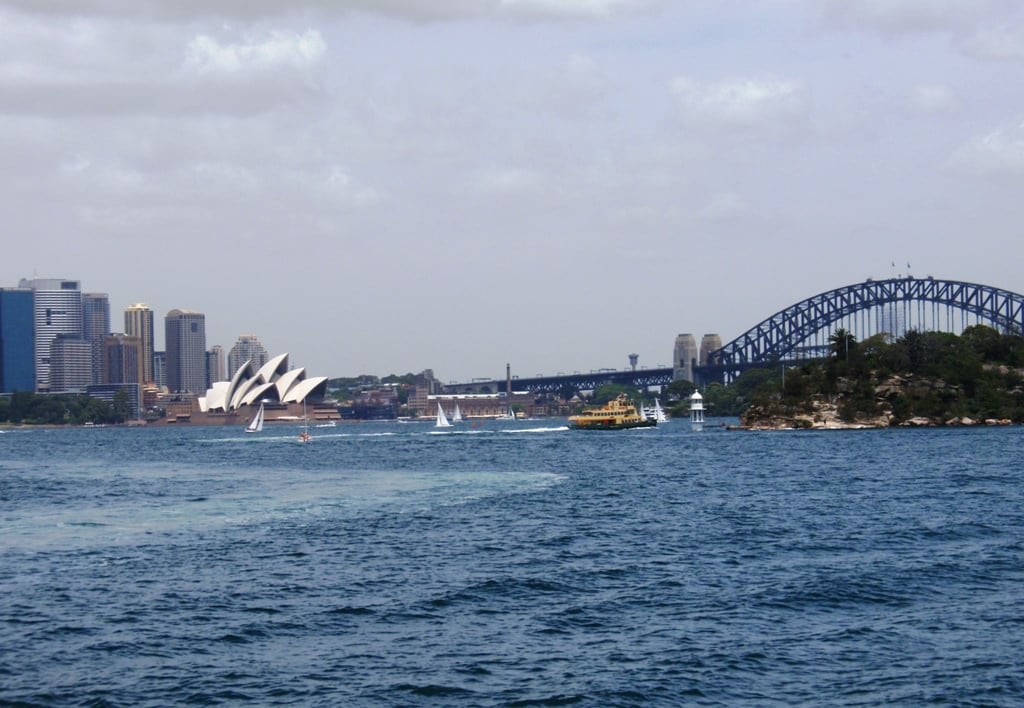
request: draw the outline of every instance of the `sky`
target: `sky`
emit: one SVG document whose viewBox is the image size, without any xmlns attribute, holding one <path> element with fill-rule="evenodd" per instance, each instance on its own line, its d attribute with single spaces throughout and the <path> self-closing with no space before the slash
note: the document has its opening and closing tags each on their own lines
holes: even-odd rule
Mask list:
<svg viewBox="0 0 1024 708">
<path fill-rule="evenodd" d="M 835 287 L 898 275 L 964 280 L 1024 293 L 1024 0 L 246 0 L 0 0 L 0 287 L 31 277 L 80 279 L 84 291 L 109 293 L 114 330 L 123 329 L 123 309 L 139 301 L 154 308 L 159 349 L 164 314 L 176 308 L 205 312 L 208 344 L 230 348 L 241 334 L 251 334 L 313 375 L 401 374 L 431 368 L 442 382 L 504 377 L 506 361 L 517 376 L 626 367 L 633 352 L 644 367 L 669 366 L 677 333 L 718 333 L 726 343 L 781 309 Z"/>
</svg>

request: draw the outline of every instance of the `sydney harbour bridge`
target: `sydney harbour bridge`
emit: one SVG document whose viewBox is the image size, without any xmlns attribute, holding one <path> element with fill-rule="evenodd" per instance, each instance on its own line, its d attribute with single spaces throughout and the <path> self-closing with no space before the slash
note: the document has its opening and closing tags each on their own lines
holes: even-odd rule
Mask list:
<svg viewBox="0 0 1024 708">
<path fill-rule="evenodd" d="M 774 314 L 709 354 L 706 361 L 676 361 L 671 368 L 628 370 L 603 370 L 566 375 L 517 378 L 511 383 L 514 391 L 557 392 L 569 389 L 590 390 L 607 383 L 638 387 L 667 385 L 683 371 L 691 371 L 695 383 L 702 385 L 714 381 L 732 381 L 745 370 L 759 367 L 795 365 L 827 355 L 830 336 L 841 327 L 860 341 L 881 332 L 897 338 L 911 330 L 961 333 L 967 326 L 977 324 L 988 325 L 1004 333 L 1024 333 L 1024 296 L 995 287 L 967 282 L 907 276 L 880 280 L 869 280 L 827 291 L 796 303 Z M 450 393 L 505 392 L 506 380 L 478 380 L 467 384 L 451 384 L 445 388 Z"/>
</svg>

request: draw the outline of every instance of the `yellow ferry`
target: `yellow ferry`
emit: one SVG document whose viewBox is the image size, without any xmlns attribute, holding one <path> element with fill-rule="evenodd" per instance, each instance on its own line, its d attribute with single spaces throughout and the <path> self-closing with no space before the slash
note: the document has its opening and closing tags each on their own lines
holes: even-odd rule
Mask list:
<svg viewBox="0 0 1024 708">
<path fill-rule="evenodd" d="M 588 407 L 580 414 L 572 416 L 568 419 L 570 427 L 574 429 L 597 430 L 615 430 L 642 427 L 656 427 L 656 420 L 646 418 L 633 404 L 629 402 L 624 394 L 619 394 L 617 398 L 599 407 Z"/>
</svg>

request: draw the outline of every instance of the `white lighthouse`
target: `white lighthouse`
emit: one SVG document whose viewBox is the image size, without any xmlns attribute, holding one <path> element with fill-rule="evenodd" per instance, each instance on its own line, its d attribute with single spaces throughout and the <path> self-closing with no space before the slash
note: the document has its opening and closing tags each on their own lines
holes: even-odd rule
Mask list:
<svg viewBox="0 0 1024 708">
<path fill-rule="evenodd" d="M 699 432 L 703 430 L 704 418 L 704 410 L 703 399 L 699 391 L 694 391 L 690 398 L 690 418 L 691 430 Z"/>
</svg>

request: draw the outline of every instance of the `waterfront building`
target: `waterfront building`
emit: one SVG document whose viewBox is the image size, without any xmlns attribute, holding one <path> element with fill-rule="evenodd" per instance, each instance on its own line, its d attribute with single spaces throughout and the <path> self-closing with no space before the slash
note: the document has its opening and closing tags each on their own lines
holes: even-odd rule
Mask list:
<svg viewBox="0 0 1024 708">
<path fill-rule="evenodd" d="M 226 371 L 224 367 L 224 353 L 222 345 L 213 345 L 207 353 L 207 388 L 210 388 L 214 382 L 223 380 L 227 378 Z"/>
<path fill-rule="evenodd" d="M 143 303 L 136 303 L 127 308 L 124 313 L 124 331 L 126 335 L 138 337 L 141 341 L 142 351 L 142 378 L 144 382 L 158 382 L 154 370 L 154 328 L 153 313 L 149 306 Z"/>
<path fill-rule="evenodd" d="M 673 380 L 680 380 L 693 381 L 694 374 L 693 369 L 699 354 L 694 336 L 689 333 L 677 335 L 675 342 L 673 356 Z"/>
<path fill-rule="evenodd" d="M 289 369 L 287 352 L 271 359 L 258 369 L 247 361 L 233 374 L 230 381 L 218 381 L 198 400 L 200 412 L 205 413 L 212 411 L 229 413 L 245 406 L 249 406 L 263 401 L 287 404 L 322 399 L 326 391 L 328 377 L 323 376 L 306 378 L 305 368 Z"/>
<path fill-rule="evenodd" d="M 33 290 L 33 308 L 36 392 L 50 392 L 50 367 L 51 345 L 58 335 L 67 335 L 73 338 L 81 338 L 83 333 L 82 312 L 82 295 L 79 281 L 60 279 L 22 279 L 19 283 L 19 288 L 27 288 Z"/>
<path fill-rule="evenodd" d="M 0 288 L 0 393 L 11 393 L 17 391 L 34 391 L 36 383 L 35 370 L 35 347 L 33 291 L 27 288 Z"/>
<path fill-rule="evenodd" d="M 103 357 L 105 340 L 111 331 L 109 299 L 106 293 L 83 293 L 82 298 L 83 322 L 83 338 L 90 343 L 92 354 L 92 379 L 90 383 L 97 384 L 105 383 Z"/>
<path fill-rule="evenodd" d="M 138 383 L 105 383 L 107 384 L 90 385 L 86 391 L 89 397 L 105 401 L 117 411 L 118 395 L 123 391 L 123 400 L 127 403 L 126 420 L 136 420 L 141 418 L 139 405 L 140 397 L 139 387 Z"/>
<path fill-rule="evenodd" d="M 269 353 L 256 335 L 240 335 L 237 341 L 228 354 L 228 371 L 233 373 L 239 370 L 249 360 L 255 370 L 267 363 Z"/>
<path fill-rule="evenodd" d="M 58 334 L 51 340 L 48 360 L 49 372 L 48 391 L 54 393 L 84 392 L 92 382 L 92 344 L 81 336 L 62 334 Z"/>
<path fill-rule="evenodd" d="M 142 343 L 139 337 L 122 334 L 111 334 L 105 339 L 103 357 L 104 371 L 103 384 L 136 384 L 133 392 L 136 409 L 141 405 L 141 397 L 144 385 Z"/>
<path fill-rule="evenodd" d="M 202 313 L 186 310 L 175 309 L 168 312 L 165 318 L 165 331 L 167 386 L 171 392 L 187 392 L 199 395 L 206 391 L 206 352 L 205 317 Z"/>
</svg>

